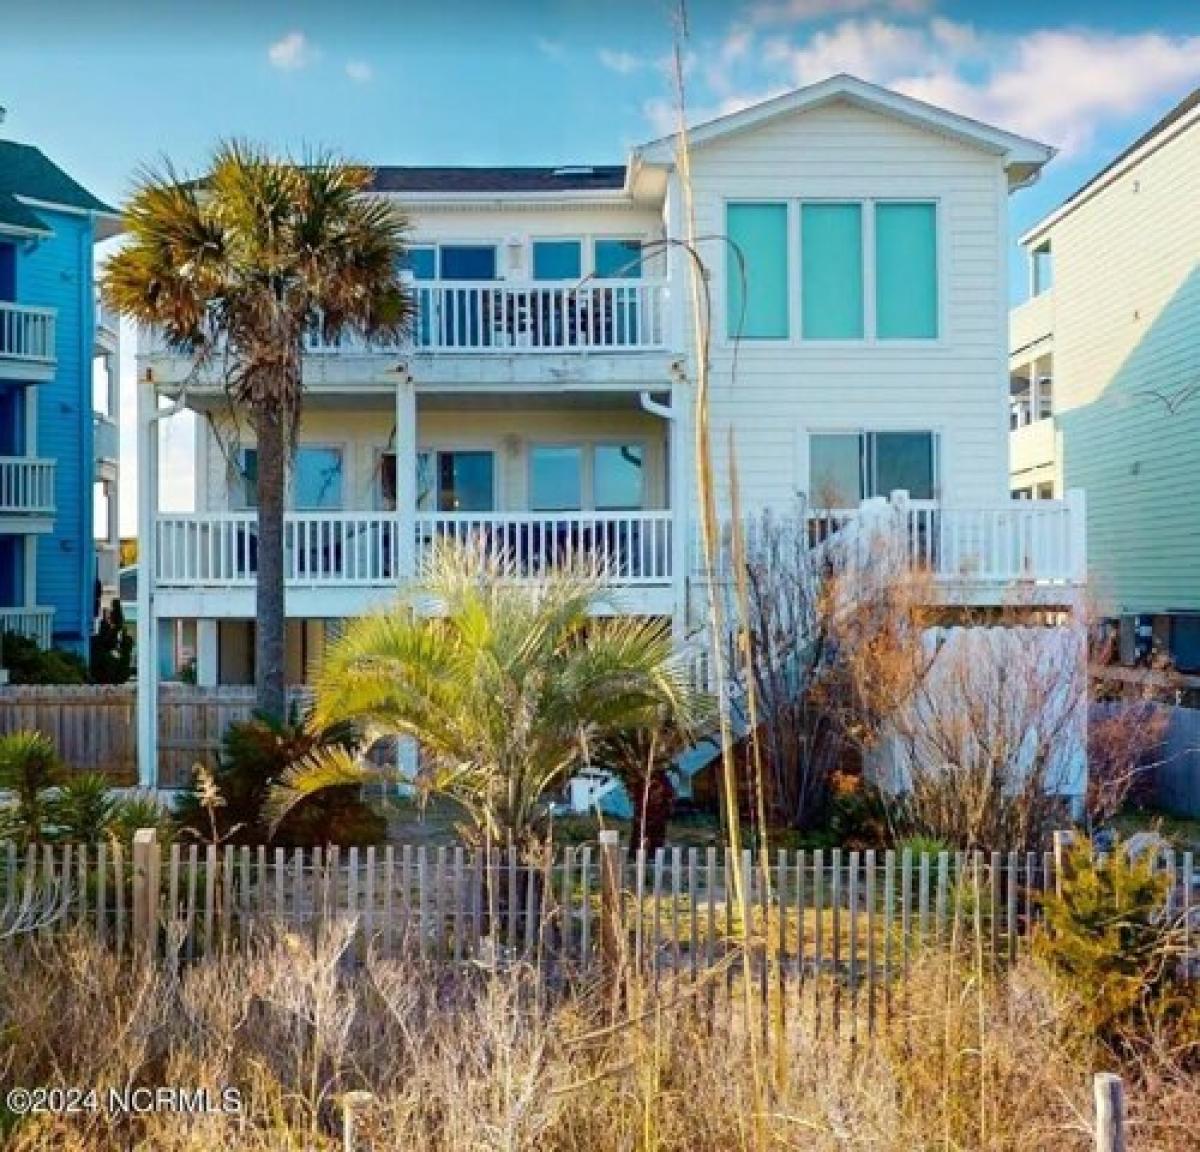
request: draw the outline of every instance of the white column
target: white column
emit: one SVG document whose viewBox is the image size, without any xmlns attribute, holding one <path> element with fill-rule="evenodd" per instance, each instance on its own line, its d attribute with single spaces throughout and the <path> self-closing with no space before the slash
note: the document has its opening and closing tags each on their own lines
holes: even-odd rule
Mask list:
<svg viewBox="0 0 1200 1152">
<path fill-rule="evenodd" d="M 26 608 L 34 608 L 37 603 L 37 572 L 38 538 L 35 534 L 26 534 L 24 538 L 24 563 L 23 582 L 24 600 Z"/>
<path fill-rule="evenodd" d="M 24 422 L 25 442 L 25 448 L 24 455 L 31 458 L 36 457 L 38 450 L 38 388 L 34 385 L 28 385 L 25 389 L 25 418 Z"/>
<path fill-rule="evenodd" d="M 671 559 L 672 563 L 673 612 L 672 629 L 677 645 L 685 638 L 688 629 L 690 569 L 693 552 L 692 547 L 695 501 L 693 497 L 695 484 L 692 457 L 693 433 L 693 395 L 686 373 L 680 373 L 672 382 L 672 418 L 669 424 L 669 506 L 672 513 Z"/>
<path fill-rule="evenodd" d="M 397 555 L 398 573 L 402 581 L 411 578 L 416 571 L 416 488 L 417 416 L 414 383 L 405 368 L 396 388 L 395 434 L 396 478 L 396 529 L 399 537 Z"/>
<path fill-rule="evenodd" d="M 217 687 L 219 680 L 218 625 L 217 619 L 197 619 L 196 624 L 196 684 L 201 687 Z"/>
<path fill-rule="evenodd" d="M 139 381 L 137 390 L 138 462 L 138 529 L 139 541 L 137 598 L 137 748 L 139 785 L 150 788 L 156 786 L 158 771 L 158 627 L 154 581 L 156 561 L 155 535 L 158 483 L 159 430 L 155 415 L 157 397 L 153 383 Z"/>
</svg>

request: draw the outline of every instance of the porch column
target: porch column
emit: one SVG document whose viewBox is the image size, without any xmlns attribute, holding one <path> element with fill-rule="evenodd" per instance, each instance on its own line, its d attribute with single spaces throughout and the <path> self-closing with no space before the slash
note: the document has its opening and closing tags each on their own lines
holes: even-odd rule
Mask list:
<svg viewBox="0 0 1200 1152">
<path fill-rule="evenodd" d="M 196 624 L 196 684 L 200 687 L 217 687 L 219 680 L 218 631 L 218 621 L 214 619 L 197 619 Z"/>
<path fill-rule="evenodd" d="M 411 579 L 416 570 L 416 486 L 417 418 L 414 382 L 407 369 L 403 369 L 396 388 L 395 406 L 395 426 L 396 488 L 397 572 L 401 582 Z"/>
<path fill-rule="evenodd" d="M 158 484 L 159 429 L 155 418 L 158 401 L 153 381 L 139 381 L 137 390 L 138 462 L 138 522 L 139 550 L 137 566 L 137 752 L 139 785 L 150 789 L 156 785 L 158 773 L 158 633 L 154 589 L 156 560 L 155 537 Z"/>
<path fill-rule="evenodd" d="M 37 604 L 38 597 L 37 590 L 37 575 L 38 537 L 32 533 L 24 535 L 23 560 L 24 565 L 22 577 L 24 605 L 32 610 Z"/>
<path fill-rule="evenodd" d="M 672 383 L 672 418 L 669 423 L 669 505 L 672 513 L 671 530 L 671 548 L 673 607 L 672 629 L 676 643 L 681 645 L 688 632 L 691 543 L 693 533 L 694 487 L 692 452 L 694 414 L 692 389 L 685 373 L 679 372 Z"/>
<path fill-rule="evenodd" d="M 27 385 L 25 389 L 24 434 L 24 456 L 31 458 L 36 457 L 38 452 L 38 389 L 36 385 Z"/>
</svg>

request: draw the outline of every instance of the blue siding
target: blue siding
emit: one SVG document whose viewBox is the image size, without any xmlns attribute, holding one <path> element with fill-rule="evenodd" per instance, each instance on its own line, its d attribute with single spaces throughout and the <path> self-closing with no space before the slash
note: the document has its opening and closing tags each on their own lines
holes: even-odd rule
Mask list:
<svg viewBox="0 0 1200 1152">
<path fill-rule="evenodd" d="M 93 294 L 93 223 L 85 216 L 39 209 L 38 213 L 55 234 L 18 256 L 16 286 L 19 303 L 57 308 L 56 352 L 57 366 L 54 381 L 38 385 L 38 456 L 56 459 L 56 513 L 53 532 L 38 539 L 37 603 L 55 608 L 55 644 L 83 650 L 91 630 L 94 576 L 92 505 L 93 470 L 91 368 L 94 337 Z"/>
</svg>

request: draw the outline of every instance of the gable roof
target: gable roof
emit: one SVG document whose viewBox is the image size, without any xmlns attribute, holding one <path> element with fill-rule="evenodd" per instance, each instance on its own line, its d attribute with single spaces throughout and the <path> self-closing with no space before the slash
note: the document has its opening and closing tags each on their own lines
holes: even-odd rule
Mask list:
<svg viewBox="0 0 1200 1152">
<path fill-rule="evenodd" d="M 36 214 L 24 206 L 30 202 L 78 212 L 92 212 L 116 218 L 117 212 L 77 182 L 36 147 L 11 141 L 0 140 L 0 222 L 14 228 L 45 233 L 49 230 Z"/>
<path fill-rule="evenodd" d="M 1035 179 L 1042 166 L 1054 156 L 1054 148 L 870 83 L 848 74 L 840 74 L 704 123 L 689 129 L 689 143 L 697 148 L 791 114 L 819 107 L 839 100 L 975 146 L 1002 157 L 1013 187 L 1019 187 Z M 635 150 L 635 155 L 651 165 L 672 163 L 676 144 L 676 133 L 650 142 Z"/>
<path fill-rule="evenodd" d="M 1051 212 L 1019 239 L 1024 245 L 1038 238 L 1048 229 L 1096 193 L 1121 171 L 1133 166 L 1171 135 L 1173 129 L 1182 132 L 1200 121 L 1200 86 L 1183 98 L 1162 117 L 1065 199 Z"/>
<path fill-rule="evenodd" d="M 624 164 L 599 166 L 577 165 L 558 167 L 412 167 L 375 166 L 374 189 L 381 192 L 446 194 L 529 193 L 547 193 L 601 191 L 620 191 L 624 186 L 626 169 Z"/>
</svg>

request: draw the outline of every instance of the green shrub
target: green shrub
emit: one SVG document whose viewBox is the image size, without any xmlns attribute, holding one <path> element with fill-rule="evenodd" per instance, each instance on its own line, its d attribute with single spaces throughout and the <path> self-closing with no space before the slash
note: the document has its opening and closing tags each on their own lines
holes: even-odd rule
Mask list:
<svg viewBox="0 0 1200 1152">
<path fill-rule="evenodd" d="M 157 830 L 160 842 L 169 842 L 174 838 L 175 820 L 171 810 L 151 792 L 125 794 L 116 801 L 115 810 L 108 824 L 109 835 L 126 846 L 131 845 L 135 831 L 144 828 L 153 828 Z"/>
<path fill-rule="evenodd" d="M 6 820 L 13 837 L 23 843 L 40 840 L 51 817 L 51 804 L 47 792 L 63 780 L 63 768 L 53 742 L 42 733 L 35 731 L 20 731 L 0 737 L 0 787 L 13 793 L 14 799 Z"/>
<path fill-rule="evenodd" d="M 90 640 L 90 680 L 96 684 L 123 684 L 129 681 L 133 673 L 134 659 L 134 640 L 126 625 L 119 599 L 114 599 L 110 607 L 101 617 L 96 631 Z"/>
<path fill-rule="evenodd" d="M 112 821 L 118 809 L 118 801 L 112 794 L 110 780 L 100 772 L 75 775 L 65 781 L 49 807 L 51 820 L 59 839 L 72 843 L 96 844 L 105 839 L 109 833 Z"/>
<path fill-rule="evenodd" d="M 1086 841 L 1071 849 L 1060 890 L 1044 895 L 1045 921 L 1035 940 L 1035 951 L 1079 1001 L 1080 1022 L 1095 1038 L 1122 1048 L 1135 1033 L 1145 1034 L 1166 1024 L 1189 1028 L 1193 1047 L 1200 1035 L 1200 1008 L 1197 1004 L 1197 987 L 1179 979 L 1178 961 L 1181 950 L 1178 925 L 1166 915 L 1169 876 L 1147 858 L 1134 858 L 1122 845 L 1101 861 Z"/>
<path fill-rule="evenodd" d="M 386 838 L 387 824 L 385 816 L 363 800 L 359 786 L 332 787 L 305 799 L 289 812 L 273 835 L 262 812 L 271 788 L 290 767 L 311 757 L 319 749 L 332 746 L 352 747 L 351 731 L 343 726 L 313 733 L 300 724 L 271 722 L 262 717 L 230 726 L 223 740 L 219 764 L 211 776 L 223 803 L 213 809 L 205 806 L 198 781 L 182 796 L 177 811 L 180 828 L 205 841 L 213 839 L 213 820 L 221 843 L 250 844 L 271 842 L 288 846 L 357 845 L 378 843 Z"/>
<path fill-rule="evenodd" d="M 85 661 L 75 653 L 55 648 L 44 650 L 31 638 L 12 632 L 4 632 L 0 638 L 0 654 L 3 666 L 8 672 L 10 683 L 14 685 L 75 685 L 88 683 L 88 669 Z"/>
</svg>

